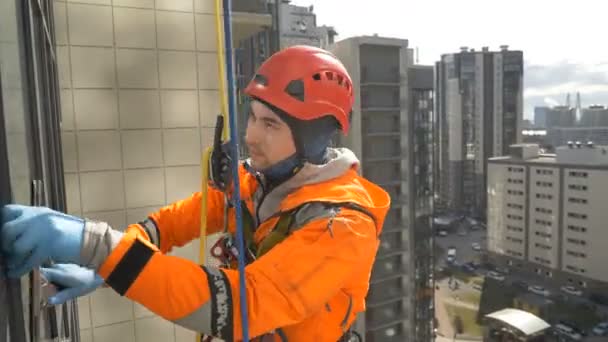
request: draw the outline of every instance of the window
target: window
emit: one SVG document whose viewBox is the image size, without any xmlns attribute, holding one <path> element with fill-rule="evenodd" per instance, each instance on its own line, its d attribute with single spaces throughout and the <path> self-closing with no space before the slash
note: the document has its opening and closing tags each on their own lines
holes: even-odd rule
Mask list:
<svg viewBox="0 0 608 342">
<path fill-rule="evenodd" d="M 535 247 L 538 248 L 545 250 L 550 250 L 551 248 L 551 246 L 545 244 L 539 243 L 535 243 Z"/>
<path fill-rule="evenodd" d="M 509 178 L 508 181 L 508 183 L 517 184 L 522 184 L 524 183 L 523 179 L 515 179 Z"/>
<path fill-rule="evenodd" d="M 587 199 L 571 197 L 569 197 L 568 200 L 568 202 L 572 203 L 581 204 L 586 204 L 588 203 Z"/>
<path fill-rule="evenodd" d="M 506 240 L 509 241 L 513 242 L 514 243 L 522 244 L 523 243 L 523 239 L 509 236 L 506 236 Z"/>
<path fill-rule="evenodd" d="M 511 189 L 507 190 L 507 193 L 511 195 L 522 196 L 524 195 L 524 192 L 523 191 L 515 190 L 509 190 Z"/>
<path fill-rule="evenodd" d="M 548 214 L 552 214 L 552 210 L 551 209 L 541 208 L 537 208 L 539 207 L 535 208 L 535 211 L 539 213 Z"/>
<path fill-rule="evenodd" d="M 581 220 L 587 219 L 588 216 L 586 214 L 574 213 L 570 213 L 570 211 L 567 215 L 568 217 L 578 219 L 583 219 Z"/>
<path fill-rule="evenodd" d="M 550 182 L 538 181 L 536 183 L 537 186 L 542 187 L 552 187 L 553 185 L 554 184 Z"/>
<path fill-rule="evenodd" d="M 507 249 L 506 252 L 509 255 L 517 257 L 522 257 L 523 255 L 523 253 Z"/>
<path fill-rule="evenodd" d="M 541 175 L 553 175 L 553 170 L 549 169 L 536 169 L 536 174 Z"/>
<path fill-rule="evenodd" d="M 550 261 L 546 259 L 539 257 L 534 257 L 534 260 L 539 263 L 546 265 L 549 265 L 550 263 Z"/>
<path fill-rule="evenodd" d="M 586 178 L 588 177 L 588 173 L 587 172 L 577 171 L 570 171 L 569 174 L 569 176 L 574 177 Z"/>
<path fill-rule="evenodd" d="M 515 215 L 507 214 L 507 218 L 514 220 L 523 221 L 523 217 L 519 215 Z"/>
<path fill-rule="evenodd" d="M 551 226 L 552 224 L 552 222 L 550 221 L 548 221 L 540 219 L 535 219 L 535 223 L 542 226 Z"/>
<path fill-rule="evenodd" d="M 551 200 L 553 199 L 553 195 L 549 194 L 537 193 L 536 196 L 537 199 L 544 199 Z"/>
<path fill-rule="evenodd" d="M 552 234 L 543 232 L 536 231 L 538 232 L 535 232 L 535 235 L 538 236 L 545 238 L 551 238 L 552 236 Z"/>
<path fill-rule="evenodd" d="M 570 238 L 569 238 L 566 240 L 570 243 L 578 245 L 586 245 L 586 241 L 585 240 Z"/>
<path fill-rule="evenodd" d="M 566 252 L 567 255 L 578 258 L 586 258 L 586 254 L 581 252 L 577 252 L 568 250 Z"/>
<path fill-rule="evenodd" d="M 581 191 L 585 191 L 587 190 L 587 186 L 584 185 L 570 184 L 569 183 L 568 188 L 571 190 Z"/>
<path fill-rule="evenodd" d="M 568 225 L 567 228 L 568 229 L 575 232 L 580 232 L 585 233 L 587 230 L 587 228 L 579 226 L 573 225 Z"/>
<path fill-rule="evenodd" d="M 523 228 L 510 225 L 508 225 L 506 226 L 507 230 L 508 230 L 516 232 L 523 232 L 524 229 Z"/>
<path fill-rule="evenodd" d="M 519 210 L 523 209 L 523 205 L 512 203 L 507 203 L 507 207 L 514 209 L 521 209 Z"/>
</svg>

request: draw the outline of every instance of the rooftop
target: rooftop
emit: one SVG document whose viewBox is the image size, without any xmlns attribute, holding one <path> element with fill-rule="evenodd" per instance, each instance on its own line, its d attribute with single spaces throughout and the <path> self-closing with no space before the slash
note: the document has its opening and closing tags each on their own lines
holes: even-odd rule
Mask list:
<svg viewBox="0 0 608 342">
<path fill-rule="evenodd" d="M 549 328 L 549 324 L 540 318 L 528 312 L 511 308 L 507 308 L 484 316 L 504 323 L 520 331 L 527 336 L 534 335 L 539 333 Z"/>
</svg>

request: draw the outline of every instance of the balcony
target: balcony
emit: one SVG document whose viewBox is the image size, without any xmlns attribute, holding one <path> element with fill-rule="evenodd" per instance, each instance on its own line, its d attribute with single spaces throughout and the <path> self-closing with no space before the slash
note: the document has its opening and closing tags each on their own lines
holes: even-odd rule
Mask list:
<svg viewBox="0 0 608 342">
<path fill-rule="evenodd" d="M 235 43 L 252 36 L 272 26 L 273 20 L 266 1 L 262 0 L 234 0 L 232 3 L 232 16 L 233 38 Z"/>
</svg>

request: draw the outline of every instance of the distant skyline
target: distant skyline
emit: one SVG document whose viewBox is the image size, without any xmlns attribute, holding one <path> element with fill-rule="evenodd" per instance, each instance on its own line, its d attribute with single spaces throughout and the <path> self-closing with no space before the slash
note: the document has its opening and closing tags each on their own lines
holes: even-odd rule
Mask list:
<svg viewBox="0 0 608 342">
<path fill-rule="evenodd" d="M 487 45 L 492 50 L 498 50 L 500 45 L 509 45 L 509 49 L 524 51 L 525 64 L 524 118 L 533 119 L 533 106 L 564 104 L 567 92 L 575 96 L 577 91 L 581 93 L 583 107 L 593 104 L 608 104 L 608 46 L 603 39 L 608 4 L 601 0 L 581 0 L 574 3 L 563 0 L 536 0 L 532 1 L 516 0 L 467 0 L 463 1 L 441 0 L 410 1 L 402 0 L 349 1 L 343 0 L 293 0 L 293 4 L 304 6 L 313 5 L 319 25 L 333 25 L 338 33 L 337 41 L 354 36 L 377 34 L 383 36 L 408 39 L 410 47 L 418 48 L 420 64 L 434 64 L 442 54 L 459 52 L 461 45 L 478 50 Z"/>
</svg>

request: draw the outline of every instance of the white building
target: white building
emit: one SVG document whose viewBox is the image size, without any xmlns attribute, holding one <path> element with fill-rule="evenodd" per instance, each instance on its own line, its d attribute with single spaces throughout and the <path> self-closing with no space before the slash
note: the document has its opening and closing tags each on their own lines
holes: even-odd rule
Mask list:
<svg viewBox="0 0 608 342">
<path fill-rule="evenodd" d="M 591 144 L 572 144 L 557 148 L 556 154 L 540 154 L 538 145 L 512 145 L 510 156 L 491 158 L 488 163 L 488 249 L 493 255 L 511 265 L 520 266 L 541 275 L 578 286 L 593 286 L 608 282 L 608 275 L 605 271 L 605 265 L 608 255 L 604 242 L 608 241 L 606 197 L 608 190 L 608 146 L 598 146 Z"/>
</svg>

